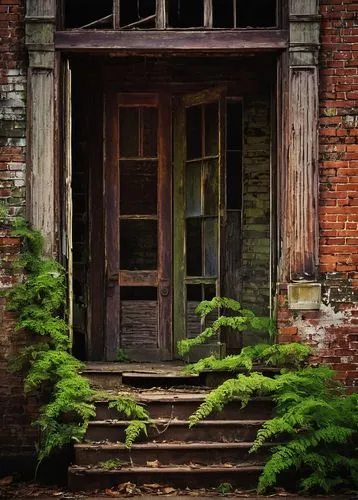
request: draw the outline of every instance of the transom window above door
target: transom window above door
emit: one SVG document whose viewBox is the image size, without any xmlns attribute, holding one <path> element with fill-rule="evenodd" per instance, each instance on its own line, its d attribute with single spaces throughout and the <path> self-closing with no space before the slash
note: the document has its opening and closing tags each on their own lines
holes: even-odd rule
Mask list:
<svg viewBox="0 0 358 500">
<path fill-rule="evenodd" d="M 104 0 L 98 1 L 90 0 L 63 0 L 63 10 L 64 28 L 69 29 L 119 29 L 123 30 L 138 29 L 232 29 L 273 28 L 277 27 L 278 11 L 278 0 L 159 0 Z"/>
</svg>

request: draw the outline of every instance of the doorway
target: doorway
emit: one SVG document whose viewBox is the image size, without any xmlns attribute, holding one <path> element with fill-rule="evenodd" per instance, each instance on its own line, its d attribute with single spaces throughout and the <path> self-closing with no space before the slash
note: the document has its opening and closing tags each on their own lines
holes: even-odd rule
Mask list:
<svg viewBox="0 0 358 500">
<path fill-rule="evenodd" d="M 256 58 L 241 60 L 235 68 L 231 60 L 154 60 L 138 58 L 100 67 L 98 80 L 90 83 L 93 93 L 84 100 L 82 84 L 77 87 L 77 100 L 83 104 L 74 114 L 74 151 L 79 150 L 74 166 L 73 187 L 80 178 L 82 202 L 86 205 L 88 218 L 81 244 L 76 244 L 76 229 L 74 224 L 74 247 L 88 253 L 88 269 L 85 258 L 74 260 L 75 276 L 82 276 L 82 331 L 76 338 L 84 338 L 84 359 L 103 360 L 163 361 L 177 358 L 176 344 L 179 339 L 198 335 L 207 324 L 194 313 L 198 304 L 219 295 L 238 299 L 259 314 L 269 315 L 272 199 L 270 193 L 272 150 L 271 136 L 272 118 L 271 86 L 273 77 L 268 75 L 270 85 L 257 78 L 260 65 Z M 198 350 L 197 357 L 225 351 L 233 353 L 259 339 L 224 331 Z M 74 220 L 81 218 L 79 196 L 73 192 Z M 81 84 L 86 73 L 79 64 L 81 76 Z M 205 321 L 210 322 L 218 316 L 218 311 Z M 93 67 L 86 66 L 88 74 L 94 75 Z M 85 112 L 88 126 L 83 126 Z M 182 63 L 185 71 L 178 71 Z"/>
</svg>

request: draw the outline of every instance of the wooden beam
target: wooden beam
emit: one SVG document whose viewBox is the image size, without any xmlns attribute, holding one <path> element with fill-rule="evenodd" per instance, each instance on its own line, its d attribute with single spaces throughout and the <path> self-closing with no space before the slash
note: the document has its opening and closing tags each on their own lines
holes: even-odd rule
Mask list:
<svg viewBox="0 0 358 500">
<path fill-rule="evenodd" d="M 281 179 L 280 185 L 281 243 L 281 253 L 279 276 L 281 282 L 296 280 L 316 280 L 318 276 L 319 237 L 318 214 L 318 96 L 319 32 L 320 26 L 318 20 L 319 0 L 290 0 L 289 8 L 290 47 L 284 59 L 280 60 L 285 64 L 281 76 L 281 99 L 278 103 L 281 109 L 282 132 L 279 136 L 282 150 L 278 152 L 279 168 Z"/>
<path fill-rule="evenodd" d="M 169 30 L 161 31 L 138 30 L 134 31 L 104 31 L 93 30 L 79 31 L 75 30 L 67 31 L 58 31 L 55 35 L 55 43 L 56 49 L 68 52 L 75 52 L 88 51 L 92 52 L 111 51 L 120 51 L 126 54 L 140 52 L 166 52 L 171 53 L 176 52 L 227 53 L 263 50 L 273 51 L 285 49 L 288 45 L 288 30 L 255 30 L 229 30 L 221 31 L 217 30 L 205 31 L 174 31 Z"/>
<path fill-rule="evenodd" d="M 55 257 L 57 253 L 56 235 L 57 231 L 57 219 L 55 213 L 55 181 L 56 177 L 55 162 L 55 90 L 54 81 L 55 55 L 53 41 L 55 10 L 55 0 L 26 0 L 26 10 L 25 41 L 29 57 L 28 80 L 28 162 L 28 184 L 27 215 L 32 225 L 43 233 L 45 241 L 45 251 L 48 256 Z"/>
</svg>

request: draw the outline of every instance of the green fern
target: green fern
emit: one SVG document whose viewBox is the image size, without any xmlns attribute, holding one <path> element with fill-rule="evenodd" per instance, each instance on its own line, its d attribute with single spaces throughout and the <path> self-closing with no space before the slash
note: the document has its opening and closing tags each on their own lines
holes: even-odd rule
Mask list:
<svg viewBox="0 0 358 500">
<path fill-rule="evenodd" d="M 138 439 L 139 435 L 143 433 L 146 437 L 148 434 L 147 428 L 148 424 L 149 423 L 141 420 L 132 420 L 129 424 L 125 430 L 125 434 L 126 436 L 125 440 L 125 444 L 127 448 L 131 448 L 134 442 Z"/>
<path fill-rule="evenodd" d="M 199 373 L 206 370 L 223 371 L 236 371 L 241 369 L 252 370 L 254 364 L 259 364 L 277 367 L 287 366 L 298 367 L 304 365 L 312 352 L 311 348 L 298 343 L 280 344 L 276 345 L 260 344 L 244 347 L 239 355 L 229 355 L 221 359 L 211 356 L 200 360 L 194 364 L 185 365 L 184 371 L 191 373 Z"/>
<path fill-rule="evenodd" d="M 138 404 L 134 398 L 130 396 L 126 395 L 126 396 L 121 395 L 109 402 L 109 408 L 115 408 L 118 412 L 123 414 L 129 419 L 143 420 L 147 421 L 151 418 L 148 412 L 141 404 Z"/>
<path fill-rule="evenodd" d="M 276 384 L 274 380 L 259 373 L 254 372 L 247 376 L 240 373 L 236 378 L 228 380 L 209 393 L 205 400 L 199 407 L 194 414 L 189 417 L 189 425 L 192 427 L 215 411 L 221 411 L 226 404 L 234 399 L 241 401 L 242 408 L 246 406 L 251 398 L 255 395 L 269 394 L 273 392 Z"/>
<path fill-rule="evenodd" d="M 139 435 L 143 433 L 147 436 L 147 428 L 151 420 L 148 411 L 140 404 L 138 404 L 134 398 L 128 395 L 118 395 L 116 398 L 109 402 L 109 408 L 115 408 L 120 413 L 126 416 L 126 418 L 131 420 L 131 421 L 125 430 L 125 444 L 127 448 L 130 448 Z"/>
<path fill-rule="evenodd" d="M 33 423 L 42 430 L 38 448 L 38 457 L 39 463 L 55 449 L 82 439 L 86 431 L 89 420 L 95 415 L 95 409 L 92 403 L 93 393 L 87 380 L 78 374 L 83 365 L 69 353 L 71 345 L 67 323 L 64 318 L 66 301 L 66 278 L 64 269 L 60 264 L 42 256 L 43 238 L 40 232 L 29 228 L 24 219 L 16 219 L 12 234 L 21 237 L 23 242 L 20 263 L 26 274 L 25 280 L 17 285 L 9 294 L 8 309 L 18 314 L 17 330 L 25 329 L 33 334 L 33 344 L 25 347 L 10 363 L 10 369 L 15 370 L 27 369 L 27 373 L 24 380 L 24 389 L 26 394 L 35 391 L 39 391 L 46 384 L 49 402 L 41 407 L 39 418 Z"/>
<path fill-rule="evenodd" d="M 42 261 L 43 248 L 44 244 L 44 239 L 40 231 L 29 227 L 25 220 L 21 217 L 14 219 L 12 235 L 22 238 L 22 254 L 20 260 L 20 265 L 28 272 L 36 272 Z"/>
<path fill-rule="evenodd" d="M 0 202 L 0 223 L 3 223 L 7 218 L 9 214 L 8 207 L 7 205 L 2 202 Z"/>
<path fill-rule="evenodd" d="M 232 316 L 222 315 L 218 318 L 208 327 L 198 335 L 192 338 L 183 339 L 178 342 L 178 351 L 180 356 L 186 355 L 194 347 L 205 343 L 219 332 L 221 328 L 230 328 L 236 331 L 241 332 L 251 329 L 266 331 L 272 335 L 275 329 L 273 319 L 266 317 L 259 317 L 255 315 L 253 311 L 242 308 L 240 303 L 232 299 L 221 297 L 215 297 L 209 301 L 202 301 L 196 309 L 196 313 L 203 318 L 213 311 L 230 310 L 236 314 Z"/>
<path fill-rule="evenodd" d="M 255 452 L 267 442 L 283 437 L 286 442 L 275 447 L 272 455 L 265 467 L 258 484 L 258 491 L 263 492 L 277 483 L 283 473 L 290 469 L 305 472 L 301 482 L 301 488 L 306 491 L 318 488 L 327 492 L 339 485 L 358 486 L 358 460 L 357 453 L 349 454 L 358 438 L 358 395 L 343 395 L 340 385 L 334 380 L 335 372 L 326 367 L 308 367 L 295 372 L 284 372 L 275 378 L 276 389 L 273 397 L 277 403 L 277 416 L 267 421 L 259 431 L 250 452 Z"/>
<path fill-rule="evenodd" d="M 260 359 L 267 365 L 279 367 L 286 366 L 299 367 L 306 363 L 309 357 L 312 353 L 312 349 L 310 347 L 303 344 L 295 343 L 289 343 L 285 344 L 275 344 L 268 347 L 261 353 Z"/>
<path fill-rule="evenodd" d="M 306 364 L 313 351 L 307 346 L 295 343 L 279 345 L 260 344 L 243 348 L 240 354 L 228 356 L 222 359 L 211 356 L 186 367 L 185 371 L 199 373 L 205 370 L 248 371 L 247 375 L 241 374 L 225 382 L 210 392 L 204 401 L 189 419 L 189 425 L 192 427 L 215 411 L 221 411 L 228 402 L 238 399 L 244 407 L 251 398 L 260 395 L 270 395 L 276 403 L 276 416 L 266 422 L 258 432 L 251 450 L 251 454 L 257 451 L 265 444 L 282 438 L 285 442 L 273 447 L 273 452 L 266 464 L 258 484 L 258 492 L 263 493 L 269 488 L 279 484 L 283 473 L 293 469 L 301 475 L 301 488 L 305 491 L 319 489 L 327 492 L 338 486 L 358 487 L 358 463 L 357 452 L 358 430 L 358 395 L 347 396 L 341 384 L 335 380 L 335 372 L 326 366 L 313 367 Z M 205 316 L 215 309 L 225 307 L 235 311 L 236 316 L 222 316 L 196 338 L 182 341 L 180 347 L 182 353 L 186 353 L 194 345 L 204 342 L 223 326 L 242 331 L 246 328 L 263 328 L 265 321 L 255 316 L 252 312 L 241 309 L 240 304 L 226 299 L 215 298 L 211 301 L 204 301 L 197 309 L 198 313 Z M 254 364 L 281 367 L 281 372 L 272 378 L 253 371 Z M 271 329 L 269 320 L 265 327 Z"/>
</svg>

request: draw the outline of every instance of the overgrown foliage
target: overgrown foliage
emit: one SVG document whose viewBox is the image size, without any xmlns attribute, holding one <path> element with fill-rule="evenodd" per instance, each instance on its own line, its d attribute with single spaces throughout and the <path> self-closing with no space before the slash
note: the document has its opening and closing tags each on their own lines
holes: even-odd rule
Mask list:
<svg viewBox="0 0 358 500">
<path fill-rule="evenodd" d="M 244 369 L 248 371 L 252 370 L 254 364 L 264 365 L 274 367 L 290 366 L 294 367 L 298 367 L 304 363 L 312 352 L 311 348 L 302 344 L 296 343 L 278 345 L 260 344 L 244 347 L 239 355 L 229 355 L 221 359 L 211 356 L 200 360 L 194 364 L 185 365 L 185 371 L 191 373 L 199 373 L 205 370 L 226 371 L 236 371 L 240 369 Z"/>
<path fill-rule="evenodd" d="M 64 318 L 66 299 L 66 278 L 64 270 L 59 263 L 43 256 L 43 239 L 40 232 L 29 228 L 23 219 L 16 219 L 12 234 L 22 238 L 22 252 L 19 264 L 25 272 L 25 277 L 9 294 L 9 310 L 18 314 L 17 330 L 25 329 L 33 335 L 33 343 L 23 349 L 10 365 L 13 370 L 27 369 L 27 373 L 24 380 L 24 388 L 26 394 L 45 388 L 48 395 L 47 403 L 41 407 L 39 418 L 33 423 L 41 429 L 41 437 L 38 446 L 38 457 L 39 463 L 55 449 L 83 438 L 90 418 L 96 414 L 91 399 L 93 393 L 87 380 L 79 374 L 82 364 L 71 355 L 68 326 Z"/>
<path fill-rule="evenodd" d="M 131 447 L 136 439 L 143 433 L 147 436 L 147 428 L 151 421 L 149 413 L 142 405 L 137 403 L 134 397 L 121 395 L 109 402 L 109 408 L 115 408 L 120 413 L 125 415 L 130 422 L 125 431 L 126 438 L 125 440 L 125 444 L 127 448 Z"/>
<path fill-rule="evenodd" d="M 204 318 L 213 311 L 221 310 L 228 311 L 233 311 L 236 315 L 220 315 L 213 323 L 197 336 L 192 338 L 184 339 L 178 342 L 178 351 L 181 356 L 187 355 L 191 348 L 204 343 L 216 334 L 222 328 L 231 328 L 237 331 L 242 332 L 250 329 L 267 331 L 272 335 L 274 330 L 274 324 L 270 317 L 257 317 L 253 311 L 243 308 L 239 302 L 228 298 L 215 297 L 211 300 L 201 302 L 196 309 L 196 313 L 202 318 Z"/>
<path fill-rule="evenodd" d="M 270 395 L 276 403 L 276 416 L 265 423 L 259 431 L 250 452 L 257 452 L 266 442 L 283 441 L 279 444 L 273 444 L 271 456 L 268 460 L 260 477 L 257 489 L 260 494 L 281 482 L 284 472 L 295 471 L 300 478 L 300 486 L 303 491 L 329 491 L 338 486 L 358 487 L 358 394 L 347 395 L 342 385 L 335 380 L 335 372 L 324 366 L 315 367 L 306 365 L 312 350 L 308 347 L 293 343 L 281 345 L 271 345 L 261 344 L 244 348 L 240 354 L 219 360 L 212 356 L 201 360 L 187 369 L 197 372 L 207 369 L 224 370 L 233 370 L 245 369 L 250 373 L 237 375 L 210 392 L 206 399 L 189 419 L 191 427 L 215 411 L 221 411 L 227 403 L 233 400 L 240 400 L 243 408 L 252 397 Z M 270 378 L 252 369 L 256 363 L 281 367 L 280 373 Z M 251 315 L 245 312 L 246 318 Z M 204 311 L 208 307 L 204 303 Z"/>
</svg>

